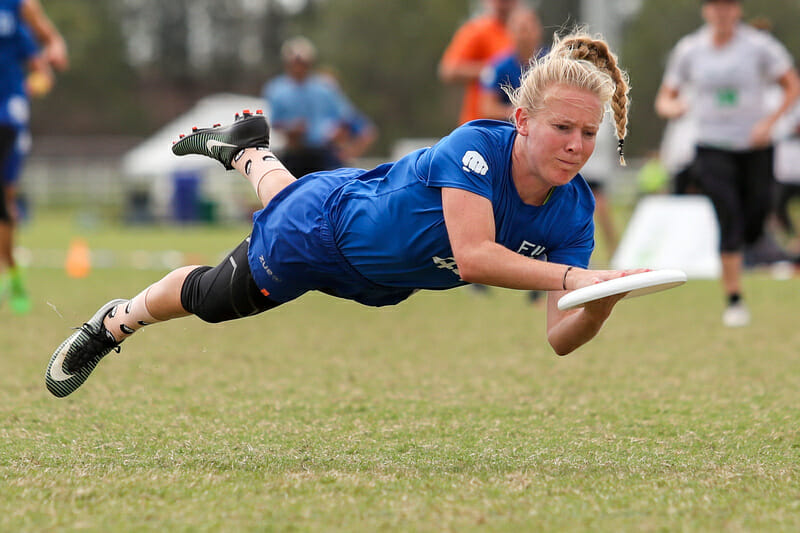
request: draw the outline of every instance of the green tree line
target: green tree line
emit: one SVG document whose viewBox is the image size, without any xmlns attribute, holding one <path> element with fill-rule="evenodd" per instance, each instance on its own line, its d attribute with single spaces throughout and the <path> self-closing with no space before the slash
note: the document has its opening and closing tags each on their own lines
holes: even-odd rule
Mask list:
<svg viewBox="0 0 800 533">
<path fill-rule="evenodd" d="M 43 4 L 69 44 L 73 69 L 60 75 L 53 93 L 34 104 L 33 133 L 146 135 L 189 107 L 200 97 L 220 90 L 258 95 L 264 81 L 282 70 L 277 52 L 281 40 L 302 32 L 316 43 L 320 52 L 320 63 L 334 72 L 351 100 L 377 123 L 382 136 L 376 152 L 384 155 L 393 141 L 401 137 L 433 137 L 443 135 L 455 125 L 461 94 L 459 88 L 441 85 L 435 74 L 441 54 L 458 25 L 466 20 L 472 3 L 467 0 L 331 0 L 308 2 L 301 13 L 291 16 L 272 10 L 262 23 L 270 49 L 261 65 L 239 65 L 226 60 L 196 73 L 186 69 L 181 54 L 164 54 L 145 68 L 132 66 L 127 63 L 118 0 L 52 0 Z M 702 24 L 698 0 L 646 0 L 637 16 L 626 25 L 619 61 L 629 72 L 632 81 L 629 153 L 638 156 L 657 146 L 664 123 L 654 115 L 652 103 L 670 50 L 680 37 Z M 800 56 L 800 3 L 796 0 L 756 0 L 743 3 L 747 19 L 762 17 L 772 22 L 772 30 L 796 58 Z M 543 0 L 539 8 L 548 34 L 576 21 L 577 1 L 558 2 Z M 164 13 L 180 24 L 182 15 Z M 182 35 L 177 26 L 172 35 Z M 189 10 L 193 2 L 183 2 Z"/>
</svg>

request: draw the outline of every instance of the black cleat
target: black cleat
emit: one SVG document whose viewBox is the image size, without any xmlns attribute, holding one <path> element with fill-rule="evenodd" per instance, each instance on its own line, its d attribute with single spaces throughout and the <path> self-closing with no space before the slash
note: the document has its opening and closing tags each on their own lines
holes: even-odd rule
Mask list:
<svg viewBox="0 0 800 533">
<path fill-rule="evenodd" d="M 243 149 L 253 147 L 269 148 L 269 128 L 266 118 L 260 109 L 253 115 L 249 110 L 245 110 L 241 115 L 237 113 L 234 122 L 228 126 L 222 127 L 218 124 L 211 128 L 193 128 L 191 133 L 185 136 L 181 135 L 178 141 L 174 143 L 172 149 L 173 153 L 179 156 L 190 154 L 203 155 L 220 161 L 227 170 L 233 169 L 231 163 L 235 155 Z"/>
<path fill-rule="evenodd" d="M 46 371 L 46 386 L 51 393 L 58 397 L 64 397 L 72 393 L 83 384 L 100 360 L 113 350 L 119 351 L 120 342 L 116 341 L 103 325 L 104 318 L 118 305 L 128 300 L 116 299 L 109 302 L 99 309 L 92 318 L 62 343 L 52 356 Z"/>
</svg>

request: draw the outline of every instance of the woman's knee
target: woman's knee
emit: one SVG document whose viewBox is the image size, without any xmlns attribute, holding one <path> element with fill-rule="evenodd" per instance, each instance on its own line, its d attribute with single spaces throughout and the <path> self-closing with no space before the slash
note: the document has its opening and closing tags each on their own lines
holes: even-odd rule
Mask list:
<svg viewBox="0 0 800 533">
<path fill-rule="evenodd" d="M 249 275 L 243 275 L 233 267 L 233 263 L 226 258 L 221 264 L 214 268 L 206 266 L 194 267 L 186 274 L 181 291 L 181 304 L 185 310 L 210 323 L 217 323 L 254 315 L 280 305 L 261 294 Z"/>
</svg>

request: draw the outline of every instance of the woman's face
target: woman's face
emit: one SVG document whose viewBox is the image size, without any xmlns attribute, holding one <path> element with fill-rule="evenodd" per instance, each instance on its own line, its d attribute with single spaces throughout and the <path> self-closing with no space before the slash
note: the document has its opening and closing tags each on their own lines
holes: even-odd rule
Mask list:
<svg viewBox="0 0 800 533">
<path fill-rule="evenodd" d="M 531 176 L 543 186 L 548 188 L 568 183 L 580 170 L 592 154 L 603 114 L 603 109 L 599 97 L 590 91 L 563 85 L 556 85 L 546 90 L 543 109 L 534 113 L 522 108 L 516 109 L 516 118 L 519 148 L 515 157 L 519 160 L 518 171 Z"/>
<path fill-rule="evenodd" d="M 740 3 L 736 1 L 731 1 L 718 0 L 705 3 L 702 7 L 702 15 L 704 19 L 716 32 L 726 34 L 731 33 L 741 19 L 742 15 L 742 9 Z"/>
</svg>

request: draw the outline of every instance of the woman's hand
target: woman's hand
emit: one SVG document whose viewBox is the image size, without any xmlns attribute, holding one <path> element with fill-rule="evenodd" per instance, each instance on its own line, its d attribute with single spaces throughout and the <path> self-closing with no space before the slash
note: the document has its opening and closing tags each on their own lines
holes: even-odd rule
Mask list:
<svg viewBox="0 0 800 533">
<path fill-rule="evenodd" d="M 587 303 L 581 308 L 565 311 L 559 310 L 557 306 L 558 299 L 567 291 L 552 291 L 548 298 L 548 309 L 547 318 L 548 340 L 555 351 L 560 355 L 565 355 L 573 351 L 593 338 L 610 315 L 614 307 L 627 293 L 617 294 Z M 649 269 L 609 270 L 587 270 L 574 267 L 566 272 L 565 285 L 568 291 L 593 285 L 602 282 L 630 275 L 649 271 Z"/>
<path fill-rule="evenodd" d="M 772 143 L 772 138 L 771 134 L 774 123 L 774 121 L 769 117 L 756 123 L 751 132 L 750 137 L 750 143 L 753 148 L 764 148 L 768 146 Z"/>
<path fill-rule="evenodd" d="M 657 94 L 655 101 L 655 110 L 660 117 L 670 120 L 676 119 L 682 117 L 688 110 L 688 104 L 680 96 L 678 89 L 666 86 L 662 86 Z"/>
<path fill-rule="evenodd" d="M 602 282 L 630 275 L 649 271 L 649 269 L 607 270 L 592 270 L 573 267 L 566 273 L 564 285 L 568 291 L 596 284 Z"/>
</svg>

